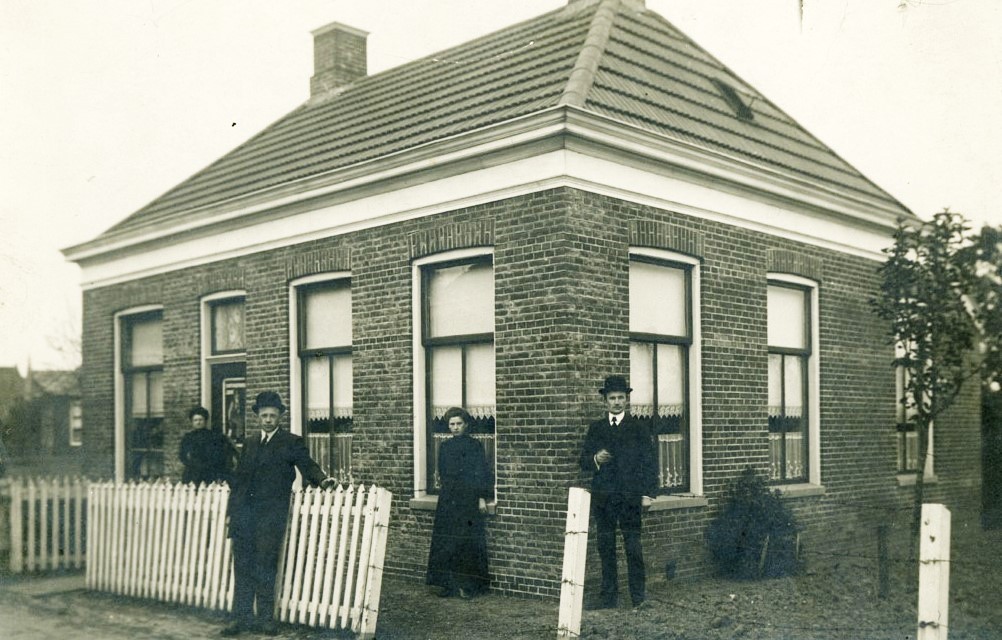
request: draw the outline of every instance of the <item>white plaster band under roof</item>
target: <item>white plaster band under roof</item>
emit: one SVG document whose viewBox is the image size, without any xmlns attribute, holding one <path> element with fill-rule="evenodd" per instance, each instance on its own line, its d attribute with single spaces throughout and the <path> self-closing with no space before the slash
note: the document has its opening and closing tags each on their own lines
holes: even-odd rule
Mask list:
<svg viewBox="0 0 1002 640">
<path fill-rule="evenodd" d="M 583 111 L 560 108 L 478 132 L 479 146 L 471 147 L 468 133 L 463 141 L 440 141 L 428 149 L 412 149 L 402 154 L 409 160 L 380 172 L 373 169 L 390 164 L 386 158 L 356 169 L 359 175 L 327 185 L 298 184 L 296 192 L 267 191 L 251 202 L 213 215 L 213 207 L 190 223 L 169 225 L 132 237 L 100 239 L 64 250 L 68 258 L 81 263 L 84 288 L 93 288 L 289 245 L 562 186 L 573 187 L 754 230 L 880 261 L 880 250 L 890 243 L 898 209 L 885 202 L 824 189 L 812 182 L 798 181 L 705 149 L 685 146 Z M 524 149 L 502 163 L 475 162 L 491 153 L 501 153 L 521 145 Z M 449 174 L 440 167 L 459 164 L 478 168 Z M 531 146 L 556 140 L 562 148 L 548 152 Z M 309 200 L 314 208 L 292 213 L 288 210 Z M 344 192 L 369 189 L 354 199 L 345 199 Z M 340 197 L 344 201 L 322 205 Z M 347 170 L 336 172 L 343 178 Z"/>
</svg>

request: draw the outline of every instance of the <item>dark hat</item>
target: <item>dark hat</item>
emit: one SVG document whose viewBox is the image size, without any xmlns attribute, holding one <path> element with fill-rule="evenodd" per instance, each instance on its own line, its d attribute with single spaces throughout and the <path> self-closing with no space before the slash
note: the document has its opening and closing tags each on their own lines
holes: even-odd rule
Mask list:
<svg viewBox="0 0 1002 640">
<path fill-rule="evenodd" d="M 279 393 L 272 391 L 267 391 L 257 394 L 252 410 L 256 415 L 261 408 L 270 407 L 278 409 L 280 413 L 284 413 L 286 408 Z"/>
<path fill-rule="evenodd" d="M 619 391 L 631 394 L 632 390 L 628 385 L 624 376 L 616 375 L 611 375 L 605 378 L 603 387 L 598 390 L 603 395 L 613 391 Z"/>
</svg>

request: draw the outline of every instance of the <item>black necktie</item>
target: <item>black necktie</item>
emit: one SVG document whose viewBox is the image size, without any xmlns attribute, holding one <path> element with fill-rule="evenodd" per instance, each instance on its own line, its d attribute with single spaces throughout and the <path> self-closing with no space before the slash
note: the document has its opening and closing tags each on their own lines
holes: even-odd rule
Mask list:
<svg viewBox="0 0 1002 640">
<path fill-rule="evenodd" d="M 617 425 L 617 420 L 615 416 L 614 415 L 611 419 L 611 425 L 612 427 L 616 427 Z"/>
</svg>

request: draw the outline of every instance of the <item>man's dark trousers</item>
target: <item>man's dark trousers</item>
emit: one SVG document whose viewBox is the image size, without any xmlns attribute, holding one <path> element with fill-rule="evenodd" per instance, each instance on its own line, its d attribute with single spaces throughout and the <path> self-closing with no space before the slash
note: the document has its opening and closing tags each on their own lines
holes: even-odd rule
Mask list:
<svg viewBox="0 0 1002 640">
<path fill-rule="evenodd" d="M 269 532 L 258 532 L 256 536 L 252 529 L 247 536 L 242 532 L 235 532 L 232 539 L 234 568 L 234 583 L 233 618 L 248 624 L 255 620 L 254 612 L 255 592 L 257 596 L 258 618 L 264 621 L 271 620 L 273 616 L 276 575 L 284 528 L 277 540 L 270 539 Z"/>
<path fill-rule="evenodd" d="M 609 499 L 596 505 L 594 511 L 597 528 L 597 544 L 602 566 L 601 598 L 606 605 L 615 603 L 618 593 L 618 573 L 615 538 L 617 525 L 622 532 L 625 555 L 627 561 L 630 596 L 633 603 L 642 602 L 645 598 L 645 569 L 641 541 L 641 505 L 629 504 L 618 496 L 610 496 Z"/>
</svg>

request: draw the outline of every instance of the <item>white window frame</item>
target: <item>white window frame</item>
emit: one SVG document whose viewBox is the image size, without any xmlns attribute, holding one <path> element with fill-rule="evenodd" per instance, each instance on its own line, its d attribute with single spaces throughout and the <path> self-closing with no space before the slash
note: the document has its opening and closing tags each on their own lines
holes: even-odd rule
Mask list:
<svg viewBox="0 0 1002 640">
<path fill-rule="evenodd" d="M 695 506 L 692 499 L 699 499 L 703 496 L 702 445 L 702 379 L 701 300 L 701 263 L 699 259 L 688 255 L 659 249 L 634 247 L 629 250 L 630 257 L 636 256 L 685 265 L 690 267 L 691 317 L 691 344 L 688 355 L 688 373 L 689 433 L 689 491 L 656 497 L 652 506 L 654 510 Z"/>
<path fill-rule="evenodd" d="M 413 382 L 413 427 L 414 471 L 413 498 L 410 502 L 411 508 L 432 509 L 437 503 L 437 495 L 428 493 L 427 461 L 426 360 L 422 339 L 423 331 L 422 268 L 439 263 L 490 256 L 492 261 L 492 276 L 495 272 L 493 247 L 477 247 L 443 252 L 417 259 L 412 262 L 412 322 Z M 500 431 L 495 425 L 495 449 L 496 451 Z M 495 496 L 497 487 L 497 480 L 495 476 Z M 490 501 L 493 510 L 495 501 Z"/>
<path fill-rule="evenodd" d="M 82 403 L 80 399 L 71 399 L 69 402 L 68 429 L 68 444 L 72 447 L 79 447 L 83 445 Z M 79 423 L 79 426 L 74 426 L 75 421 Z"/>
<path fill-rule="evenodd" d="M 774 489 L 778 489 L 782 493 L 792 493 L 805 485 L 820 488 L 822 484 L 820 436 L 821 432 L 820 411 L 820 352 L 819 345 L 820 326 L 819 283 L 814 280 L 790 274 L 769 272 L 767 276 L 767 287 L 774 283 L 795 285 L 809 290 L 811 315 L 810 322 L 810 348 L 811 352 L 807 368 L 808 379 L 807 383 L 808 397 L 807 407 L 808 413 L 808 444 L 809 470 L 807 483 L 798 483 L 770 485 Z"/>
<path fill-rule="evenodd" d="M 131 308 L 117 312 L 113 315 L 114 365 L 114 473 L 116 482 L 125 482 L 125 456 L 126 434 L 125 397 L 125 379 L 122 370 L 122 324 L 128 317 L 158 311 L 163 312 L 163 305 L 145 305 Z"/>
<path fill-rule="evenodd" d="M 303 392 L 302 369 L 298 354 L 299 344 L 299 310 L 298 299 L 299 289 L 305 286 L 342 280 L 351 280 L 351 271 L 338 271 L 308 276 L 296 279 L 289 283 L 289 296 L 288 300 L 289 318 L 289 357 L 290 387 L 289 418 L 290 432 L 302 436 L 305 432 L 305 420 L 302 414 L 302 396 Z"/>
<path fill-rule="evenodd" d="M 934 445 L 935 423 L 930 423 L 927 436 L 928 451 L 923 472 L 923 482 L 935 482 L 939 479 L 935 474 L 934 457 Z M 902 406 L 900 402 L 904 394 L 903 380 L 900 374 L 902 367 L 898 366 L 894 369 L 896 393 L 895 398 L 895 422 L 897 423 L 898 408 Z M 896 467 L 896 473 L 899 486 L 913 486 L 916 482 L 917 471 L 903 471 Z M 899 342 L 895 347 L 895 358 L 901 357 L 905 354 L 902 346 Z M 900 455 L 899 440 L 896 436 L 895 447 L 896 454 Z"/>
</svg>

